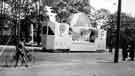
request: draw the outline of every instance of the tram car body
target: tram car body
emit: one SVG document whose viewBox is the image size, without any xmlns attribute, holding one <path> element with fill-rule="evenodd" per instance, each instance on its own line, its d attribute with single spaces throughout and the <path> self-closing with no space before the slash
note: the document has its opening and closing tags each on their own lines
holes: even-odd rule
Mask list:
<svg viewBox="0 0 135 76">
<path fill-rule="evenodd" d="M 48 14 L 50 20 L 49 21 L 47 24 L 42 26 L 42 32 L 41 36 L 42 42 L 42 47 L 46 49 L 47 50 L 56 50 L 58 49 L 74 51 L 93 51 L 102 50 L 106 50 L 106 31 L 102 29 L 98 29 L 91 26 L 90 23 L 88 16 L 83 13 L 78 13 L 71 16 L 71 19 L 69 16 L 69 20 L 68 23 L 70 24 L 64 23 L 58 23 L 55 18 L 56 14 L 51 12 L 52 11 L 51 7 L 46 7 L 46 10 L 49 11 L 45 14 Z"/>
<path fill-rule="evenodd" d="M 57 25 L 51 22 L 50 21 L 48 26 L 43 26 L 42 31 L 41 37 L 42 41 L 42 47 L 46 49 L 47 50 L 63 50 L 78 51 L 91 51 L 106 50 L 106 33 L 108 33 L 104 30 L 102 29 L 94 30 L 97 31 L 97 34 L 94 39 L 89 35 L 91 35 L 93 31 L 89 29 L 85 28 L 87 29 L 83 28 L 84 29 L 85 29 L 83 33 L 85 34 L 81 35 L 80 34 L 80 33 L 78 34 L 75 32 L 70 33 L 72 32 L 69 30 L 69 25 L 65 23 L 63 23 L 57 24 Z M 82 29 L 82 27 L 78 28 L 81 29 Z"/>
</svg>

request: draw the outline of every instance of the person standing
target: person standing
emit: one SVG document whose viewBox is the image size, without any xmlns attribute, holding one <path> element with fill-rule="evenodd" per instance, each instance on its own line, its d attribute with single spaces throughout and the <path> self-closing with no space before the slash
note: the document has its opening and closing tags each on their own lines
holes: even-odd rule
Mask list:
<svg viewBox="0 0 135 76">
<path fill-rule="evenodd" d="M 113 47 L 113 39 L 112 32 L 113 34 L 111 27 L 107 32 L 107 44 L 109 49 L 109 53 L 110 53 L 114 52 L 112 51 Z"/>
<path fill-rule="evenodd" d="M 134 42 L 131 42 L 131 47 L 129 51 L 129 56 L 131 61 L 134 61 Z"/>
<path fill-rule="evenodd" d="M 127 52 L 128 44 L 126 43 L 122 45 L 122 60 L 125 61 L 128 56 L 128 50 Z"/>
<path fill-rule="evenodd" d="M 122 30 L 120 33 L 120 45 L 122 49 L 122 60 L 125 61 L 128 56 L 128 50 L 127 52 L 128 46 L 128 41 L 126 36 L 124 32 Z"/>
</svg>

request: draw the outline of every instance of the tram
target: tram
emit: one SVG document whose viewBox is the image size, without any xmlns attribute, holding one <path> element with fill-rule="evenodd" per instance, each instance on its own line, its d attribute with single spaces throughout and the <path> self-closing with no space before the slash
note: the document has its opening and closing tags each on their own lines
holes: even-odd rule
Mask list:
<svg viewBox="0 0 135 76">
<path fill-rule="evenodd" d="M 69 24 L 66 23 L 59 23 L 55 19 L 56 14 L 54 14 L 51 12 L 50 7 L 47 7 L 48 12 L 47 13 L 49 17 L 50 21 L 47 23 L 47 25 L 44 25 L 42 26 L 42 34 L 41 34 L 41 39 L 43 40 L 41 42 L 42 43 L 42 47 L 45 48 L 46 50 L 67 50 L 67 51 L 98 51 L 98 50 L 106 50 L 106 34 L 107 32 L 104 30 L 103 29 L 97 29 L 97 28 L 95 28 L 89 25 L 89 21 L 87 21 L 88 20 L 88 18 L 86 18 L 86 16 L 83 16 L 84 14 L 83 13 L 78 13 L 71 17 L 74 17 L 74 18 L 72 18 L 72 20 L 69 20 Z M 83 20 L 80 20 L 79 22 L 80 22 L 84 20 L 84 21 L 87 21 L 87 22 L 82 22 L 82 23 L 77 24 L 78 21 L 77 20 L 77 18 L 80 19 L 79 17 L 81 17 L 81 19 L 83 19 Z M 85 17 L 85 18 L 83 19 L 83 17 Z M 83 16 L 82 18 L 81 15 Z M 85 20 L 85 18 L 87 19 Z M 78 25 L 81 24 L 81 25 Z M 74 18 L 76 18 L 74 19 Z"/>
<path fill-rule="evenodd" d="M 51 22 L 49 22 L 49 26 L 43 26 L 41 40 L 42 38 L 42 46 L 48 50 L 61 50 L 59 49 L 65 50 L 69 50 L 71 46 L 71 42 L 72 40 L 69 34 L 68 35 L 69 31 L 68 28 L 69 30 L 68 24 L 62 23 L 56 26 L 53 25 L 56 25 Z M 52 25 L 54 26 L 51 26 Z"/>
<path fill-rule="evenodd" d="M 58 50 L 62 49 L 60 50 L 75 51 L 93 51 L 102 50 L 106 50 L 106 31 L 101 29 L 97 30 L 98 35 L 96 37 L 93 41 L 93 39 L 86 39 L 88 37 L 86 37 L 87 36 L 81 37 L 77 36 L 76 37 L 78 38 L 78 41 L 76 38 L 76 41 L 74 37 L 73 39 L 73 33 L 70 33 L 70 31 L 68 25 L 68 24 L 63 23 L 58 26 L 54 28 L 56 29 L 54 30 L 51 29 L 53 28 L 49 26 L 47 27 L 48 26 L 43 26 L 41 38 L 42 38 L 42 46 L 48 50 Z M 81 38 L 83 38 L 84 39 L 84 38 L 85 37 L 85 39 L 85 40 L 83 40 Z M 79 41 L 79 39 L 79 37 L 80 39 Z"/>
</svg>

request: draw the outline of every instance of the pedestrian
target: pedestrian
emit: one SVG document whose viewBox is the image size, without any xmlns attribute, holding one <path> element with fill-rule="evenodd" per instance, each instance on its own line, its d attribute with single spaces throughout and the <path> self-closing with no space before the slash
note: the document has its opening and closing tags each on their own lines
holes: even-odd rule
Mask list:
<svg viewBox="0 0 135 76">
<path fill-rule="evenodd" d="M 125 61 L 128 56 L 128 50 L 127 52 L 128 44 L 127 45 L 126 43 L 122 45 L 122 60 Z"/>
<path fill-rule="evenodd" d="M 113 34 L 111 33 L 113 33 L 111 27 L 107 32 L 107 37 L 108 35 L 107 39 L 107 43 L 109 48 L 109 53 L 112 53 L 113 52 L 112 48 L 113 50 L 113 40 L 114 42 L 113 38 Z"/>
<path fill-rule="evenodd" d="M 134 42 L 131 42 L 131 47 L 129 51 L 129 56 L 131 61 L 134 61 Z"/>
<path fill-rule="evenodd" d="M 112 53 L 113 51 L 113 45 L 112 40 L 110 40 L 109 51 L 109 53 Z"/>
<path fill-rule="evenodd" d="M 128 50 L 127 52 L 128 46 L 128 40 L 124 32 L 121 31 L 120 34 L 120 45 L 122 49 L 122 60 L 125 61 L 128 56 Z"/>
</svg>

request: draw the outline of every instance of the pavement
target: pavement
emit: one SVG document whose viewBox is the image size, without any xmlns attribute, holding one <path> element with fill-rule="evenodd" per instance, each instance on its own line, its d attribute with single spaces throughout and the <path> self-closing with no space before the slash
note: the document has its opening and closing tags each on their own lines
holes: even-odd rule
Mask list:
<svg viewBox="0 0 135 76">
<path fill-rule="evenodd" d="M 101 53 L 82 53 L 76 52 L 78 53 L 54 53 L 36 52 L 32 52 L 33 56 L 35 56 L 35 63 L 33 63 L 29 64 L 29 67 L 27 68 L 23 66 L 19 66 L 15 68 L 16 67 L 5 67 L 1 66 L 0 69 L 0 76 L 135 76 L 135 61 L 122 61 L 121 59 L 121 55 L 120 53 L 119 59 L 119 63 L 113 63 L 113 59 L 114 53 L 103 52 Z"/>
<path fill-rule="evenodd" d="M 15 49 L 16 47 L 17 46 L 9 45 L 0 45 L 0 49 L 5 49 L 3 50 L 8 49 Z M 34 50 L 42 50 L 42 47 L 30 46 L 26 46 L 27 49 Z"/>
</svg>

